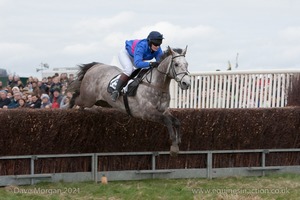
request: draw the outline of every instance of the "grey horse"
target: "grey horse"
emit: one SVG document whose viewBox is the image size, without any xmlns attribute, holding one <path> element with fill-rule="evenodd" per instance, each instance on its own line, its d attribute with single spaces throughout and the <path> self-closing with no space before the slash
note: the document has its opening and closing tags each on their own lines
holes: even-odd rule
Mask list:
<svg viewBox="0 0 300 200">
<path fill-rule="evenodd" d="M 184 49 L 172 49 L 168 47 L 164 54 L 158 67 L 150 70 L 149 73 L 145 74 L 143 80 L 140 84 L 134 97 L 128 97 L 128 103 L 130 107 L 131 116 L 160 123 L 167 127 L 172 143 L 170 150 L 171 155 L 176 155 L 179 151 L 179 145 L 181 141 L 180 126 L 180 121 L 172 115 L 169 110 L 170 94 L 169 87 L 171 79 L 174 79 L 179 85 L 181 89 L 185 90 L 189 88 L 191 80 L 188 71 L 188 64 L 185 58 L 187 47 Z M 70 107 L 76 105 L 82 108 L 89 108 L 95 105 L 105 107 L 113 107 L 125 113 L 126 113 L 123 98 L 120 97 L 116 102 L 113 102 L 110 95 L 107 91 L 107 87 L 110 80 L 115 76 L 121 73 L 120 69 L 116 67 L 100 63 L 89 63 L 91 64 L 82 65 L 78 74 L 78 78 L 70 87 L 75 92 L 71 100 Z"/>
</svg>

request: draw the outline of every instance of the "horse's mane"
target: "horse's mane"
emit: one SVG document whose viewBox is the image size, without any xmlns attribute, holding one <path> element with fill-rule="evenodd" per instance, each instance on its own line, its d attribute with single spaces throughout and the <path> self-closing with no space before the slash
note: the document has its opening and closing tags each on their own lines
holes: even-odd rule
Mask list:
<svg viewBox="0 0 300 200">
<path fill-rule="evenodd" d="M 82 80 L 87 71 L 92 67 L 97 64 L 101 64 L 97 62 L 93 62 L 91 63 L 79 65 L 80 70 L 77 75 L 79 81 L 83 81 Z"/>
<path fill-rule="evenodd" d="M 163 56 L 162 54 L 161 60 L 163 60 L 170 55 L 170 53 L 168 49 L 167 48 L 164 52 L 163 50 Z M 180 48 L 174 48 L 176 49 L 171 49 L 174 51 L 180 54 L 184 51 Z"/>
</svg>

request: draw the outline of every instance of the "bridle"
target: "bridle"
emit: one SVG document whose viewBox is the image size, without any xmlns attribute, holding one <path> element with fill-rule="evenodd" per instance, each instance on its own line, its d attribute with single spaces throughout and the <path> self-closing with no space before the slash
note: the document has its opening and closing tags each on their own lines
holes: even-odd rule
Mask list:
<svg viewBox="0 0 300 200">
<path fill-rule="evenodd" d="M 163 71 L 159 70 L 159 67 L 160 65 L 156 68 L 158 72 L 165 75 L 165 77 L 174 78 L 174 80 L 178 83 L 180 83 L 184 77 L 184 76 L 189 75 L 189 72 L 187 71 L 182 72 L 178 73 L 176 72 L 175 67 L 173 64 L 174 59 L 180 57 L 185 57 L 185 55 L 175 55 L 177 56 L 172 56 L 171 61 L 168 67 L 167 73 Z M 177 76 L 181 75 L 182 74 L 184 75 L 180 78 Z"/>
<path fill-rule="evenodd" d="M 180 55 L 172 56 L 170 64 L 168 66 L 167 72 L 162 71 L 159 69 L 161 65 L 160 65 L 156 68 L 152 68 L 147 72 L 144 75 L 141 80 L 142 83 L 148 86 L 159 90 L 162 92 L 168 92 L 168 89 L 162 87 L 158 85 L 153 85 L 152 82 L 152 74 L 153 69 L 155 69 L 160 73 L 164 75 L 164 80 L 165 82 L 167 77 L 168 77 L 172 79 L 173 77 L 175 81 L 180 84 L 185 75 L 189 75 L 189 73 L 188 71 L 177 73 L 173 64 L 174 59 L 180 57 L 185 57 L 185 55 L 181 55 L 183 54 Z M 181 75 L 182 74 L 184 75 L 180 78 L 177 76 Z M 151 74 L 149 77 L 147 76 L 149 73 Z M 150 81 L 148 78 L 150 77 Z M 144 80 L 145 78 L 145 82 Z"/>
</svg>

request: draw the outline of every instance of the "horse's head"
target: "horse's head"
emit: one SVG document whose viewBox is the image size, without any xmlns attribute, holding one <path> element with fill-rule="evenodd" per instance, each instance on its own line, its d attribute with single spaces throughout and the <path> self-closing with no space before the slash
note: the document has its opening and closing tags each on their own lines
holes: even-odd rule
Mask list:
<svg viewBox="0 0 300 200">
<path fill-rule="evenodd" d="M 191 79 L 188 70 L 188 64 L 185 58 L 186 50 L 187 52 L 187 47 L 180 53 L 178 53 L 172 49 L 168 46 L 168 51 L 170 54 L 172 60 L 168 70 L 169 76 L 177 82 L 181 89 L 185 90 L 189 88 L 191 83 Z"/>
</svg>

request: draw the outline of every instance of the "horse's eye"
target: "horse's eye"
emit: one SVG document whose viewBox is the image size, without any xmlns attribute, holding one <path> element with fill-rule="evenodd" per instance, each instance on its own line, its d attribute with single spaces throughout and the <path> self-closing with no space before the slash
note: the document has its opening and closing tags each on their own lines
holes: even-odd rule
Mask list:
<svg viewBox="0 0 300 200">
<path fill-rule="evenodd" d="M 177 63 L 175 63 L 175 67 L 178 67 L 180 65 Z"/>
</svg>

